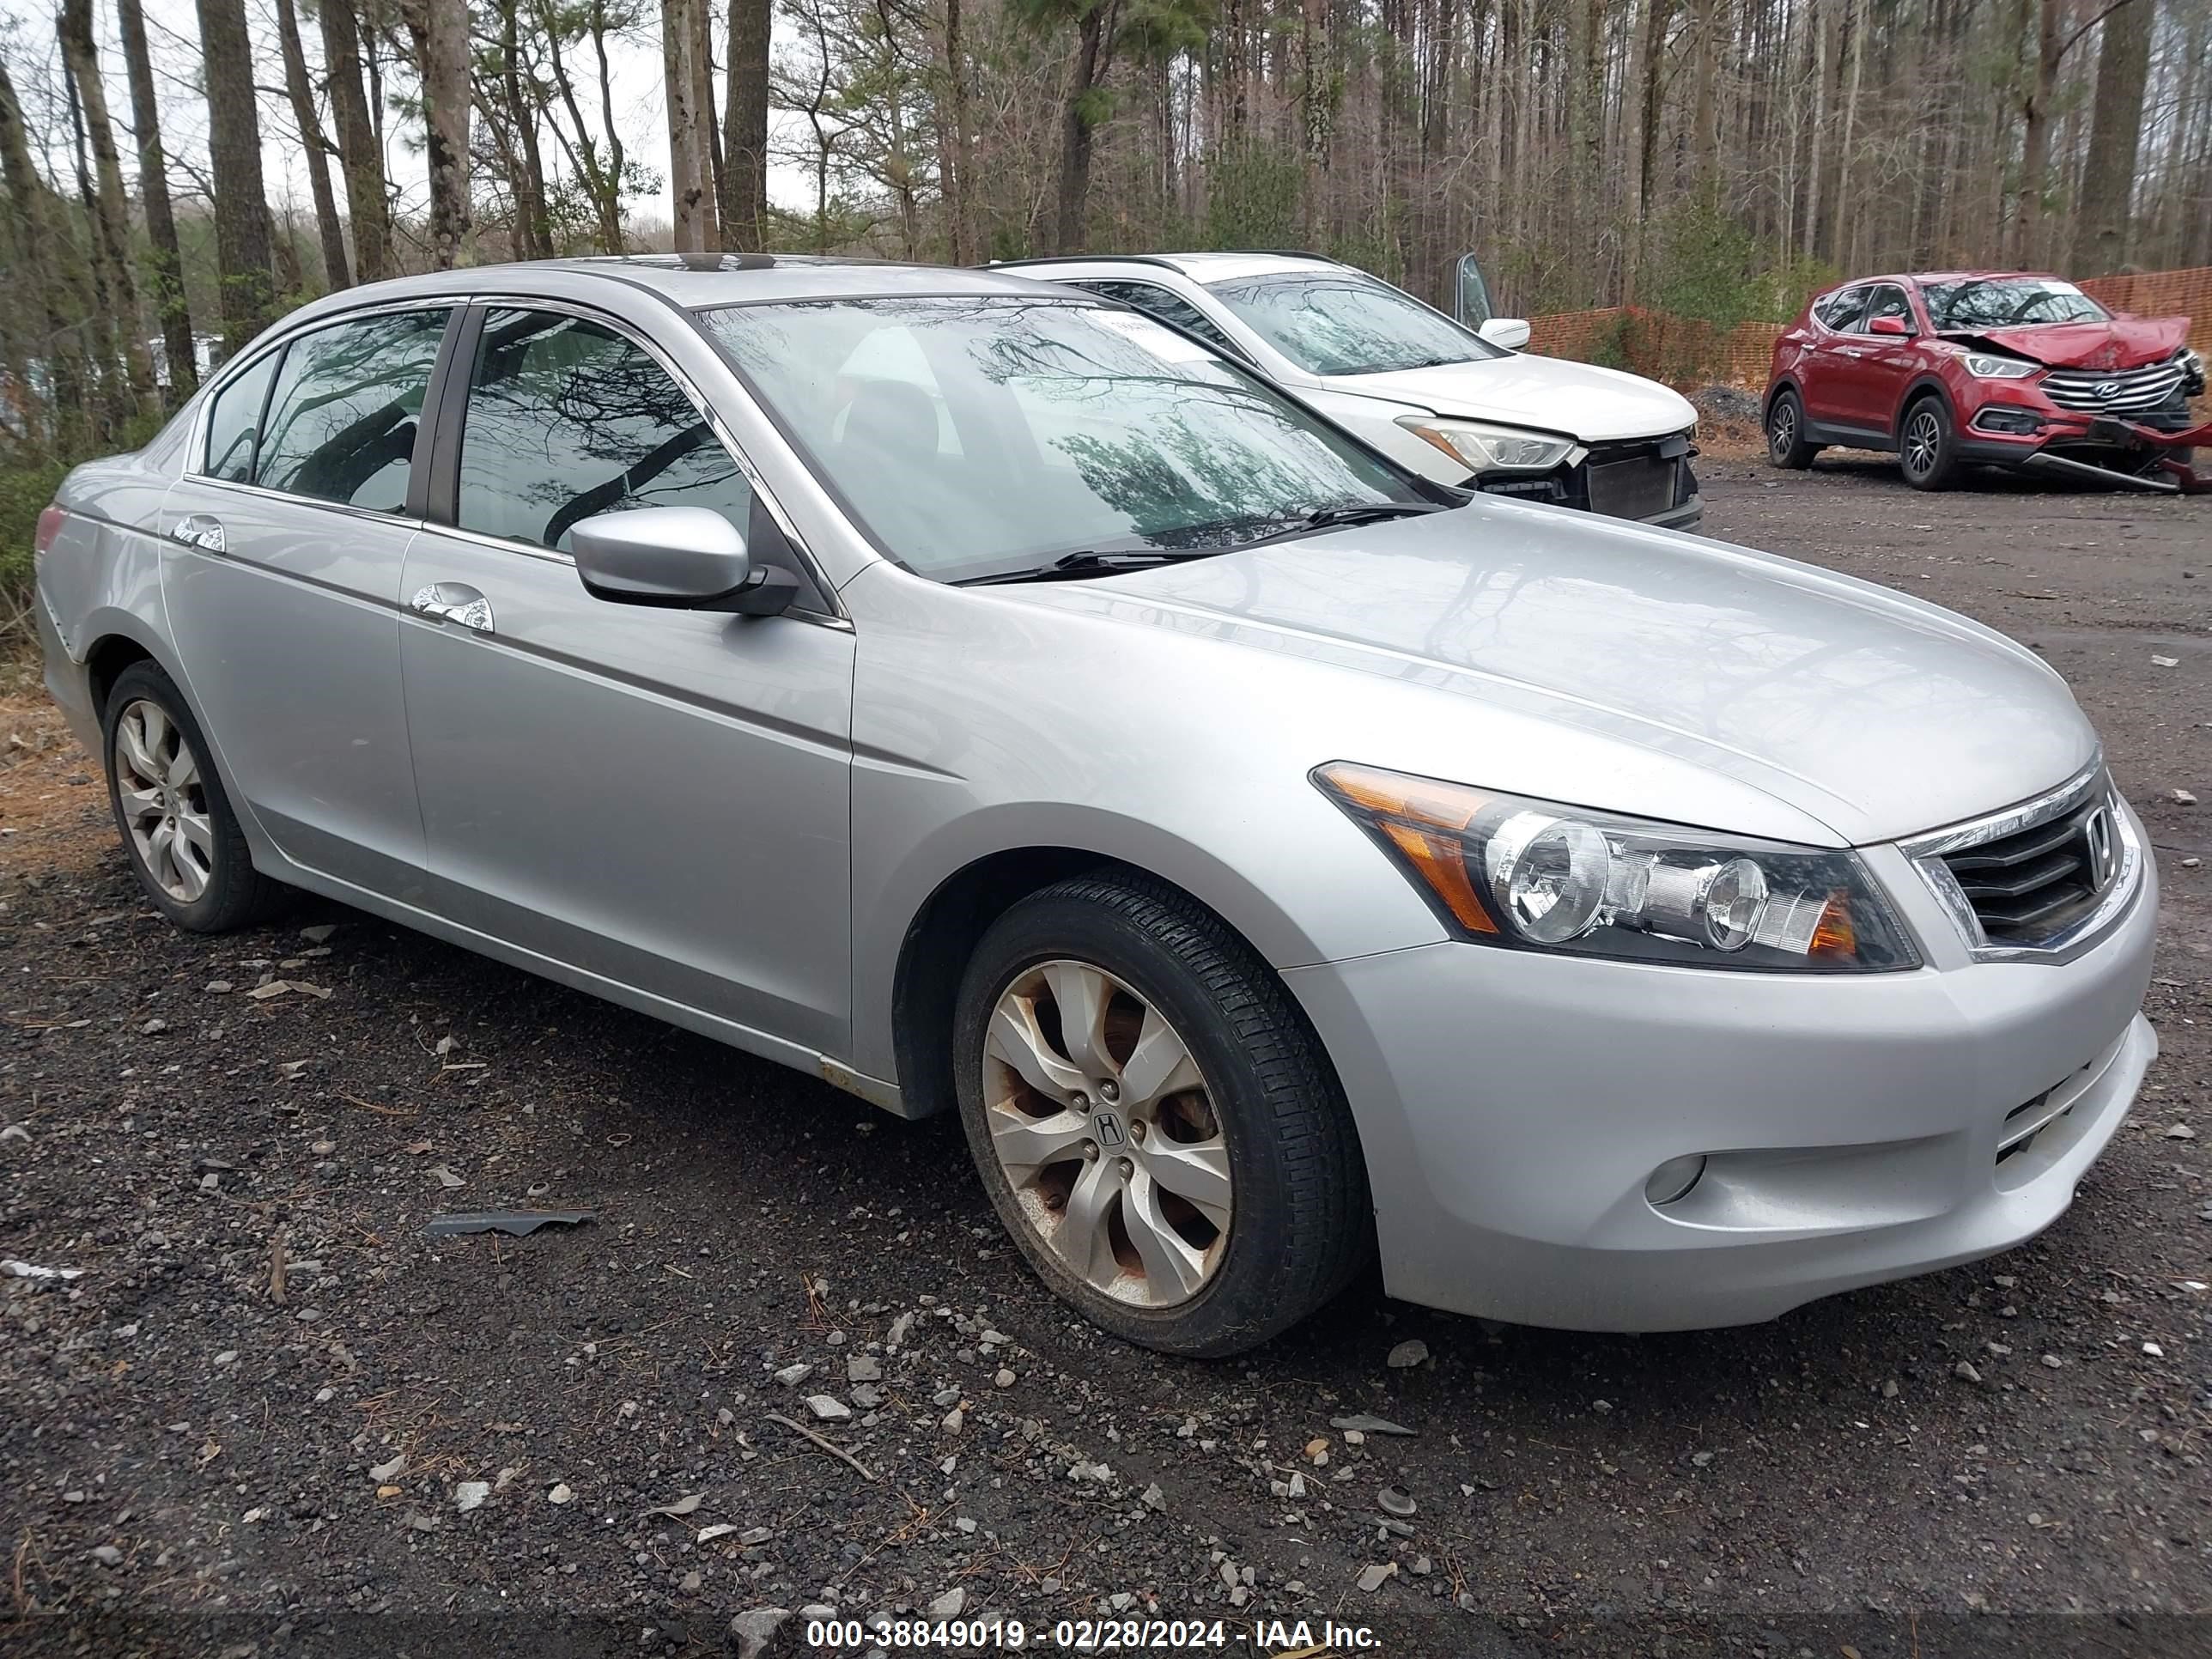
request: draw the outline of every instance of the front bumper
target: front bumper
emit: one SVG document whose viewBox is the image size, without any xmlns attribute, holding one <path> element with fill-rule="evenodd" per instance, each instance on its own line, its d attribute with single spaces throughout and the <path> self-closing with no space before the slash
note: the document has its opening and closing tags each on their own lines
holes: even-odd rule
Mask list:
<svg viewBox="0 0 2212 1659">
<path fill-rule="evenodd" d="M 2065 963 L 1967 963 L 1961 949 L 1929 951 L 1931 966 L 1907 973 L 1830 976 L 1716 973 L 1438 943 L 1285 974 L 1329 1049 L 1352 1103 L 1368 1164 L 1387 1289 L 1407 1301 L 1517 1322 L 1601 1331 L 1699 1328 L 1765 1320 L 1822 1295 L 1980 1258 L 2021 1243 L 2052 1224 L 2127 1111 L 2158 1044 L 2138 1006 L 2149 975 L 2156 903 L 2155 877 L 2147 868 L 2132 906 L 2100 942 Z M 1663 1163 L 1705 1153 L 1705 1174 L 1685 1199 L 1655 1208 L 1645 1182 Z M 2045 1127 L 1999 1159 L 2005 1145 L 2042 1120 Z M 1912 917 L 1924 940 L 1940 918 Z"/>
<path fill-rule="evenodd" d="M 1461 487 L 1498 497 L 1589 511 L 1672 529 L 1692 530 L 1702 522 L 1703 500 L 1691 462 L 1697 451 L 1682 434 L 1645 441 L 1596 446 L 1579 451 L 1580 458 L 1547 474 L 1501 473 L 1470 475 Z"/>
<path fill-rule="evenodd" d="M 2117 481 L 2184 493 L 2212 491 L 2212 470 L 2197 465 L 2194 451 L 2212 445 L 2212 422 L 2188 426 L 2185 416 L 2152 423 L 2109 416 L 2090 416 L 2063 410 L 2039 398 L 1987 403 L 1966 422 L 1957 436 L 1960 458 L 1972 463 L 2037 470 L 2056 470 L 2084 477 L 2083 466 L 2112 475 Z M 2031 414 L 2041 422 L 2032 432 L 1993 431 L 1987 422 L 2017 422 Z"/>
</svg>

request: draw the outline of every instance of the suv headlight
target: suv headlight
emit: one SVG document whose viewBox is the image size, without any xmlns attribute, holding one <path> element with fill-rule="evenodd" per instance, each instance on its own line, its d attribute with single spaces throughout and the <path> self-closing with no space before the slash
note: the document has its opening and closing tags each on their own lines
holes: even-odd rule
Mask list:
<svg viewBox="0 0 2212 1659">
<path fill-rule="evenodd" d="M 1314 781 L 1405 870 L 1456 937 L 1474 942 L 1624 959 L 1735 969 L 1844 972 L 1912 969 L 1920 959 L 1883 896 L 1853 853 L 1802 848 L 1595 812 L 1341 762 L 1316 769 Z"/>
<path fill-rule="evenodd" d="M 2176 353 L 2176 359 L 2182 366 L 2184 373 L 2182 388 L 2185 396 L 2195 397 L 2204 392 L 2207 386 L 2206 365 L 2201 355 L 2192 349 L 2185 347 Z"/>
<path fill-rule="evenodd" d="M 1577 446 L 1575 440 L 1543 433 L 1430 416 L 1399 416 L 1399 425 L 1468 466 L 1474 471 L 1547 471 L 1562 464 Z"/>
<path fill-rule="evenodd" d="M 1964 354 L 1963 361 L 1969 374 L 1978 378 L 2004 380 L 2025 379 L 2042 371 L 2043 365 L 2023 360 L 1999 355 L 1969 350 Z"/>
</svg>

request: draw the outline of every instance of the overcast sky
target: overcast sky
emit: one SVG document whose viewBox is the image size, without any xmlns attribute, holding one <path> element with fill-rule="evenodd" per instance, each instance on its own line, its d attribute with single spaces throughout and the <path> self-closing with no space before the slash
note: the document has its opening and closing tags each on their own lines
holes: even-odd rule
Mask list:
<svg viewBox="0 0 2212 1659">
<path fill-rule="evenodd" d="M 206 109 L 199 82 L 201 56 L 194 0 L 143 0 L 167 150 L 173 158 L 171 187 L 177 196 L 199 195 L 206 175 Z M 632 203 L 636 216 L 665 222 L 670 218 L 664 94 L 657 28 L 648 27 L 635 39 L 616 41 L 611 52 L 618 133 L 629 151 L 664 180 L 661 191 Z M 255 44 L 266 187 L 273 210 L 292 209 L 303 227 L 312 224 L 312 199 L 289 100 L 284 98 L 272 0 L 245 0 Z M 66 115 L 33 82 L 58 90 L 60 82 L 51 4 L 0 0 L 0 16 L 9 20 L 11 57 L 35 145 L 44 127 L 52 161 L 67 163 Z M 427 177 L 418 129 L 386 111 L 386 174 L 402 191 L 401 210 L 417 213 L 427 205 Z M 112 0 L 94 0 L 102 44 L 102 66 L 112 118 L 127 129 L 131 108 Z M 803 170 L 772 163 L 769 193 L 781 205 L 811 208 L 811 184 Z M 319 29 L 303 3 L 302 30 L 311 74 L 319 77 Z M 549 141 L 544 147 L 548 167 L 559 165 L 558 149 Z M 120 136 L 127 175 L 134 171 L 128 139 Z M 333 185 L 343 198 L 343 176 L 333 163 Z M 598 108 L 595 95 L 583 98 L 588 115 Z"/>
</svg>

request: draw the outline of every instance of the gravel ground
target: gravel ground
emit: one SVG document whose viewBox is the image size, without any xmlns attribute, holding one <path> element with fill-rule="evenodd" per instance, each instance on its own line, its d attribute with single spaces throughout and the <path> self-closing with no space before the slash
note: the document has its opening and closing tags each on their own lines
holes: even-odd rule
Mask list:
<svg viewBox="0 0 2212 1659">
<path fill-rule="evenodd" d="M 0 1279 L 0 1525 L 12 1564 L 0 1645 L 18 1652 L 750 1651 L 746 1616 L 763 1607 L 1052 1621 L 1127 1614 L 1221 1618 L 1226 1650 L 1288 1655 L 1325 1639 L 1320 1620 L 1370 1628 L 1388 1654 L 2202 1652 L 2212 1592 L 2207 1192 L 2212 902 L 2206 817 L 2172 793 L 2212 793 L 2212 503 L 2080 494 L 2005 482 L 1932 498 L 1850 461 L 1795 476 L 1724 459 L 1708 464 L 1709 532 L 1924 593 L 2032 641 L 2072 680 L 2152 830 L 2166 886 L 2163 951 L 2148 1006 L 2165 1048 L 2138 1111 L 2049 1235 L 1995 1261 L 1825 1301 L 1767 1326 L 1703 1335 L 1617 1339 L 1489 1328 L 1389 1301 L 1371 1285 L 1241 1364 L 1184 1364 L 1121 1346 L 1073 1322 L 1023 1271 L 971 1178 L 956 1124 L 897 1122 L 810 1080 L 336 907 L 312 903 L 276 927 L 213 941 L 170 932 L 131 886 L 91 768 L 33 697 L 0 705 L 0 1255 L 82 1273 L 68 1282 Z M 529 1237 L 425 1237 L 437 1212 L 522 1204 L 592 1211 L 595 1220 Z M 1382 1487 L 1401 1487 L 1417 1513 L 1387 1528 Z M 1359 1413 L 1391 1419 L 1409 1436 L 1344 1428 Z M 803 1650 L 794 1617 L 768 1651 Z"/>
</svg>

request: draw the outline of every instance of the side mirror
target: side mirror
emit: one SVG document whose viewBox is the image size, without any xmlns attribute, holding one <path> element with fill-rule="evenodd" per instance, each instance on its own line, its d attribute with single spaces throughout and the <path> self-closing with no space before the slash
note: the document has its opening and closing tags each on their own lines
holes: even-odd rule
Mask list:
<svg viewBox="0 0 2212 1659">
<path fill-rule="evenodd" d="M 1911 328 L 1905 318 L 1893 314 L 1886 314 L 1872 318 L 1867 325 L 1869 334 L 1894 337 L 1905 337 L 1911 335 Z"/>
<path fill-rule="evenodd" d="M 668 608 L 702 609 L 759 616 L 776 615 L 788 608 L 798 592 L 795 577 L 777 567 L 753 564 L 743 534 L 718 512 L 699 507 L 659 507 L 607 513 L 580 520 L 570 530 L 570 547 L 582 585 L 594 597 L 606 601 Z"/>
<path fill-rule="evenodd" d="M 1491 343 L 1510 350 L 1518 351 L 1526 349 L 1531 338 L 1531 328 L 1527 319 L 1492 318 L 1480 324 L 1477 331 L 1480 337 Z"/>
</svg>

